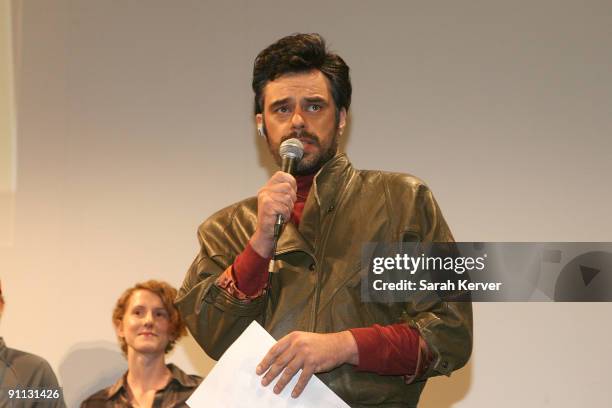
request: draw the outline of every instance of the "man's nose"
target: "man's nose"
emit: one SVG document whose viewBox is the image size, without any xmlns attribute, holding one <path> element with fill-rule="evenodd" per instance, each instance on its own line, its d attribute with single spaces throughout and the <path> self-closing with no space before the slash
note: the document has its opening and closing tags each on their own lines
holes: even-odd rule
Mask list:
<svg viewBox="0 0 612 408">
<path fill-rule="evenodd" d="M 302 129 L 305 127 L 305 123 L 301 112 L 299 109 L 296 109 L 292 117 L 291 124 L 293 129 Z"/>
</svg>

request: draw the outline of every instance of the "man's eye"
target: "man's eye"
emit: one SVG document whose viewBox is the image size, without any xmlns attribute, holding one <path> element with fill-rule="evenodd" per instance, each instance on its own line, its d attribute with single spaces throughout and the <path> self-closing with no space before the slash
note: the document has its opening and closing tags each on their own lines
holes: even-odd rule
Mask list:
<svg viewBox="0 0 612 408">
<path fill-rule="evenodd" d="M 285 106 L 282 106 L 278 108 L 277 107 L 276 112 L 281 113 L 287 113 L 289 112 L 289 108 Z"/>
<path fill-rule="evenodd" d="M 312 104 L 307 107 L 308 111 L 313 112 L 317 112 L 321 110 L 322 109 L 321 105 L 316 104 Z"/>
</svg>

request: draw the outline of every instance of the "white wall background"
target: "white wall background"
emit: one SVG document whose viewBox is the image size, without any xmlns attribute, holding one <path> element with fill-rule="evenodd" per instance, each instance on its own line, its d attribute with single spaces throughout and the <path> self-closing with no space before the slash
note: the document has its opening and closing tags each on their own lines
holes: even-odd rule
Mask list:
<svg viewBox="0 0 612 408">
<path fill-rule="evenodd" d="M 0 330 L 8 344 L 46 357 L 58 373 L 71 407 L 77 405 L 83 397 L 115 380 L 125 367 L 109 321 L 113 304 L 124 288 L 147 278 L 162 278 L 178 286 L 197 250 L 196 226 L 213 211 L 256 192 L 269 175 L 270 161 L 254 130 L 250 81 L 253 58 L 262 48 L 282 36 L 294 32 L 321 32 L 350 65 L 354 89 L 350 130 L 345 146 L 355 166 L 413 173 L 429 182 L 458 241 L 612 241 L 611 192 L 612 156 L 612 3 L 605 1 L 377 1 L 157 1 L 13 0 L 18 127 L 18 161 L 13 244 L 0 247 L 0 274 L 7 303 Z M 474 304 L 475 340 L 472 362 L 451 377 L 431 380 L 423 395 L 422 407 L 605 407 L 612 399 L 609 368 L 612 357 L 612 304 Z M 185 339 L 169 358 L 188 371 L 205 374 L 212 364 L 191 339 Z"/>
</svg>

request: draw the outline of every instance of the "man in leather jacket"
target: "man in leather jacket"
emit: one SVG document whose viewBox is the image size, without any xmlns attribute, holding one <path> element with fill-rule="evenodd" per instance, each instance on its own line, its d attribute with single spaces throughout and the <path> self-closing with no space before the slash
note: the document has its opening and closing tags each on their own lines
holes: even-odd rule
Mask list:
<svg viewBox="0 0 612 408">
<path fill-rule="evenodd" d="M 218 359 L 252 321 L 257 319 L 277 341 L 255 370 L 265 386 L 274 382 L 273 392 L 280 393 L 297 371 L 302 370 L 291 396 L 298 397 L 314 373 L 351 406 L 416 407 L 427 377 L 443 374 L 448 375 L 465 364 L 470 357 L 472 341 L 472 318 L 470 302 L 451 302 L 424 296 L 401 303 L 363 302 L 361 298 L 362 248 L 367 242 L 452 242 L 453 237 L 430 191 L 422 181 L 410 175 L 353 169 L 346 155 L 337 152 L 337 142 L 344 129 L 351 96 L 349 68 L 339 56 L 328 52 L 323 39 L 318 34 L 298 34 L 282 38 L 262 51 L 255 60 L 253 87 L 255 94 L 255 120 L 275 159 L 280 163 L 279 146 L 285 139 L 298 138 L 304 145 L 304 156 L 297 166 L 295 177 L 283 172 L 276 172 L 255 196 L 218 211 L 202 224 L 198 231 L 201 249 L 187 274 L 176 303 L 195 339 L 212 358 Z M 274 251 L 274 224 L 279 213 L 287 221 Z M 269 275 L 267 265 L 274 252 L 276 272 Z"/>
</svg>

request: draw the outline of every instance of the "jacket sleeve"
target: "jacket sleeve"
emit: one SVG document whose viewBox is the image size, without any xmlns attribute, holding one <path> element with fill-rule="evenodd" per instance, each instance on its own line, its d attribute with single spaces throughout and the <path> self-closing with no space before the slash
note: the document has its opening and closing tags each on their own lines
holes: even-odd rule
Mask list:
<svg viewBox="0 0 612 408">
<path fill-rule="evenodd" d="M 465 365 L 471 354 L 473 338 L 472 306 L 470 301 L 444 301 L 437 296 L 427 292 L 418 294 L 416 299 L 412 302 L 407 303 L 402 318 L 409 326 L 418 330 L 432 357 L 428 366 L 419 378 L 425 378 L 442 374 L 447 375 Z M 453 236 L 431 192 L 427 186 L 421 183 L 413 189 L 413 204 L 415 208 L 407 212 L 413 214 L 406 221 L 402 239 L 404 241 L 418 241 L 426 243 L 439 242 L 454 242 Z"/>
<path fill-rule="evenodd" d="M 253 320 L 261 318 L 265 301 L 265 296 L 247 300 L 240 300 L 218 286 L 217 279 L 226 270 L 230 268 L 235 256 L 243 250 L 250 236 L 244 225 L 234 225 L 236 209 L 230 208 L 219 212 L 203 223 L 198 230 L 200 250 L 187 273 L 175 303 L 189 330 L 198 343 L 211 358 L 218 360 L 224 352 Z"/>
</svg>

